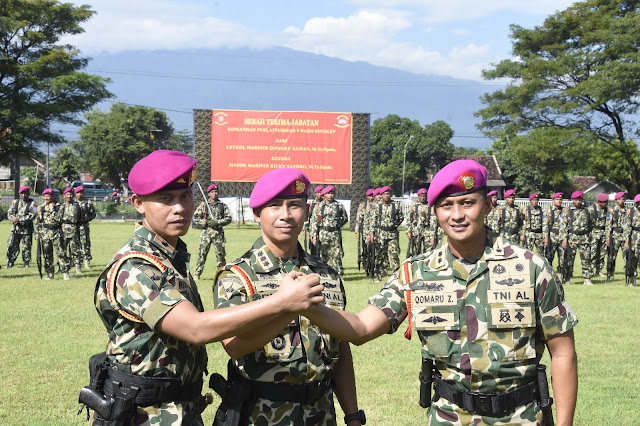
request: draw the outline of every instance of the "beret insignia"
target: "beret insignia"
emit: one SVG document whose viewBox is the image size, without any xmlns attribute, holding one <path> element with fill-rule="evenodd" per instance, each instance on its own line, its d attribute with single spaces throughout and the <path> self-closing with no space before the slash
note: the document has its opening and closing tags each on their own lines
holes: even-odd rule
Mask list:
<svg viewBox="0 0 640 426">
<path fill-rule="evenodd" d="M 468 172 L 462 172 L 459 179 L 458 180 L 458 184 L 462 189 L 463 191 L 467 191 L 473 189 L 475 186 L 475 180 L 473 174 Z"/>
<path fill-rule="evenodd" d="M 175 182 L 180 183 L 182 184 L 187 182 L 182 178 L 181 178 L 179 179 Z"/>
<path fill-rule="evenodd" d="M 300 194 L 304 192 L 306 186 L 304 182 L 301 177 L 297 177 L 292 186 L 292 190 L 293 194 Z"/>
</svg>

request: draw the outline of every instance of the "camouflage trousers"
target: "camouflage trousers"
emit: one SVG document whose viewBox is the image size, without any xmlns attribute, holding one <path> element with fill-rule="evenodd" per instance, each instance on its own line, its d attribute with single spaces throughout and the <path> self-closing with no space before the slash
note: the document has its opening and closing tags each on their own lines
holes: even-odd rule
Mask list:
<svg viewBox="0 0 640 426">
<path fill-rule="evenodd" d="M 126 423 L 127 425 L 144 426 L 148 426 L 155 425 L 159 426 L 166 425 L 183 425 L 204 426 L 204 423 L 199 412 L 196 402 L 189 401 L 184 403 L 170 402 L 144 407 L 136 407 L 136 413 L 132 420 Z M 92 426 L 101 426 L 114 424 L 97 418 L 97 414 L 93 412 Z"/>
<path fill-rule="evenodd" d="M 327 393 L 312 405 L 296 403 L 284 401 L 273 401 L 266 399 L 259 398 L 253 408 L 247 425 L 292 426 L 336 426 L 337 424 L 332 392 L 330 389 Z"/>
<path fill-rule="evenodd" d="M 61 245 L 59 233 L 49 231 L 48 233 L 40 237 L 42 242 L 42 252 L 45 272 L 53 274 L 55 272 L 54 251 L 55 251 L 59 262 L 64 256 L 64 252 Z M 62 264 L 60 264 L 61 270 L 62 268 Z"/>
<path fill-rule="evenodd" d="M 334 232 L 323 232 L 320 234 L 319 257 L 322 261 L 332 268 L 342 276 L 344 273 L 344 269 L 342 263 L 342 258 L 344 255 L 343 247 L 341 245 L 341 231 L 336 231 Z"/>
<path fill-rule="evenodd" d="M 89 223 L 79 226 L 79 256 L 80 260 L 92 260 L 91 251 L 91 247 Z"/>
<path fill-rule="evenodd" d="M 525 231 L 525 242 L 526 248 L 532 251 L 536 251 L 539 256 L 544 256 L 544 237 L 542 233 L 538 233 L 530 231 Z"/>
<path fill-rule="evenodd" d="M 624 247 L 624 240 L 612 237 L 611 238 L 611 244 L 613 248 L 609 254 L 607 261 L 613 265 L 613 269 L 615 272 L 615 265 L 617 256 L 619 250 L 622 250 L 623 260 L 623 271 L 626 267 L 626 263 L 627 251 Z"/>
<path fill-rule="evenodd" d="M 398 269 L 400 265 L 399 259 L 400 251 L 399 238 L 397 234 L 396 234 L 395 238 L 381 238 L 377 239 L 376 254 L 376 273 L 385 273 L 388 268 L 392 272 Z"/>
<path fill-rule="evenodd" d="M 561 272 L 563 268 L 564 262 L 565 249 L 562 246 L 561 241 L 557 242 L 550 240 L 549 243 L 550 247 L 549 251 L 549 255 L 547 259 L 552 266 L 553 264 L 553 260 L 557 252 L 558 262 L 556 271 Z"/>
<path fill-rule="evenodd" d="M 20 244 L 22 244 L 22 259 L 24 264 L 27 264 L 31 262 L 32 234 L 31 232 L 27 233 L 15 233 L 13 243 L 12 245 L 8 246 L 7 251 L 7 260 L 8 264 L 13 265 L 17 258 L 20 250 Z"/>
<path fill-rule="evenodd" d="M 604 232 L 598 232 L 594 231 L 592 235 L 591 242 L 590 253 L 591 251 L 591 260 L 592 266 L 594 269 L 596 275 L 605 269 L 605 259 L 607 251 L 606 241 L 606 237 Z"/>
<path fill-rule="evenodd" d="M 454 404 L 440 397 L 439 399 L 433 402 L 427 413 L 427 425 L 432 426 L 465 426 L 488 425 L 513 425 L 534 426 L 543 425 L 543 415 L 535 401 L 530 403 L 516 408 L 514 412 L 504 417 L 495 417 L 476 415 L 465 411 Z"/>
<path fill-rule="evenodd" d="M 225 255 L 226 257 L 225 246 L 226 241 L 223 233 L 218 233 L 214 236 L 206 229 L 201 232 L 200 243 L 198 249 L 198 259 L 195 266 L 194 275 L 200 276 L 203 272 L 207 257 L 212 244 L 216 255 L 216 267 L 218 268 L 226 264 Z"/>
<path fill-rule="evenodd" d="M 81 266 L 79 254 L 79 238 L 77 233 L 70 237 L 62 237 L 60 241 L 61 241 L 61 252 L 62 256 L 60 256 L 59 260 L 61 271 L 64 273 L 68 273 L 71 265 Z"/>
<path fill-rule="evenodd" d="M 576 257 L 577 251 L 580 251 L 580 255 L 583 278 L 590 279 L 593 275 L 593 271 L 591 263 L 590 242 L 589 240 L 585 241 L 569 241 L 567 248 L 568 252 L 567 256 L 568 262 L 568 268 L 570 276 L 572 276 L 574 263 Z"/>
</svg>

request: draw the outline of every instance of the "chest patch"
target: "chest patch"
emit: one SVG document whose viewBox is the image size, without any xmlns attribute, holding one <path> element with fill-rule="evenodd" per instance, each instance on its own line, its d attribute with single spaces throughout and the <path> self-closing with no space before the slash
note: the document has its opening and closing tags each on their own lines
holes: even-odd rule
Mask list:
<svg viewBox="0 0 640 426">
<path fill-rule="evenodd" d="M 415 308 L 438 305 L 455 305 L 457 300 L 455 292 L 434 291 L 422 290 L 411 291 L 413 305 Z"/>
<path fill-rule="evenodd" d="M 507 260 L 494 262 L 490 262 L 489 268 L 490 278 L 490 290 L 506 290 L 514 288 L 529 288 L 531 287 L 528 261 L 521 259 L 509 259 Z"/>
<path fill-rule="evenodd" d="M 535 318 L 533 314 L 533 304 L 524 305 L 512 304 L 502 304 L 504 305 L 492 306 L 489 308 L 490 320 L 490 328 L 504 328 L 527 327 L 531 327 L 535 325 Z"/>
</svg>

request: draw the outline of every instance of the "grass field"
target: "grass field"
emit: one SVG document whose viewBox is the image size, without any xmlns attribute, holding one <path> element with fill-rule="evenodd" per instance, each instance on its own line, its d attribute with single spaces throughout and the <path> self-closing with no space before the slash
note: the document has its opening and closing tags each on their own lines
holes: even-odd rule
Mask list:
<svg viewBox="0 0 640 426">
<path fill-rule="evenodd" d="M 91 228 L 94 258 L 91 269 L 68 280 L 40 281 L 34 257 L 31 269 L 23 269 L 20 257 L 12 269 L 5 269 L 6 238 L 11 227 L 5 220 L 0 225 L 0 250 L 3 254 L 0 284 L 0 425 L 66 425 L 85 424 L 85 415 L 75 415 L 79 407 L 77 399 L 80 388 L 88 384 L 88 358 L 104 349 L 107 334 L 92 304 L 95 281 L 102 268 L 131 235 L 134 223 L 94 223 Z M 579 361 L 579 392 L 575 425 L 640 425 L 639 383 L 640 319 L 637 309 L 640 291 L 625 286 L 620 258 L 615 281 L 606 283 L 603 278 L 594 278 L 594 286 L 571 285 L 566 288 L 566 297 L 580 321 L 575 331 Z M 403 336 L 406 325 L 402 324 L 400 331 L 353 349 L 360 407 L 367 411 L 368 425 L 424 425 L 425 411 L 418 406 L 418 373 L 420 366 L 420 346 L 417 337 L 408 342 Z M 353 232 L 344 232 L 346 277 L 345 282 L 349 310 L 358 311 L 365 307 L 368 297 L 379 290 L 381 283 L 373 283 L 357 270 L 355 255 L 356 243 Z M 228 261 L 244 253 L 258 235 L 257 227 L 235 228 L 229 225 L 226 230 Z M 227 357 L 220 344 L 208 344 L 209 372 L 225 372 Z M 210 262 L 198 284 L 206 310 L 213 308 L 211 287 L 215 269 Z M 192 230 L 185 238 L 192 253 L 192 268 L 195 263 L 199 231 Z M 211 424 L 219 399 L 203 413 L 205 424 Z M 401 234 L 401 247 L 406 249 L 406 237 Z M 574 276 L 580 276 L 578 259 Z"/>
</svg>

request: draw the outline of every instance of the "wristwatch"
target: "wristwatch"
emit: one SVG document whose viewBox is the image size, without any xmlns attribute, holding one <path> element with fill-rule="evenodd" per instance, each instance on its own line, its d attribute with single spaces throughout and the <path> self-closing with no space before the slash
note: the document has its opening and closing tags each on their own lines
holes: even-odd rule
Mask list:
<svg viewBox="0 0 640 426">
<path fill-rule="evenodd" d="M 366 425 L 366 419 L 364 410 L 360 410 L 356 412 L 345 416 L 344 419 L 345 424 L 347 424 L 351 421 L 355 420 L 359 420 L 362 425 Z"/>
</svg>

